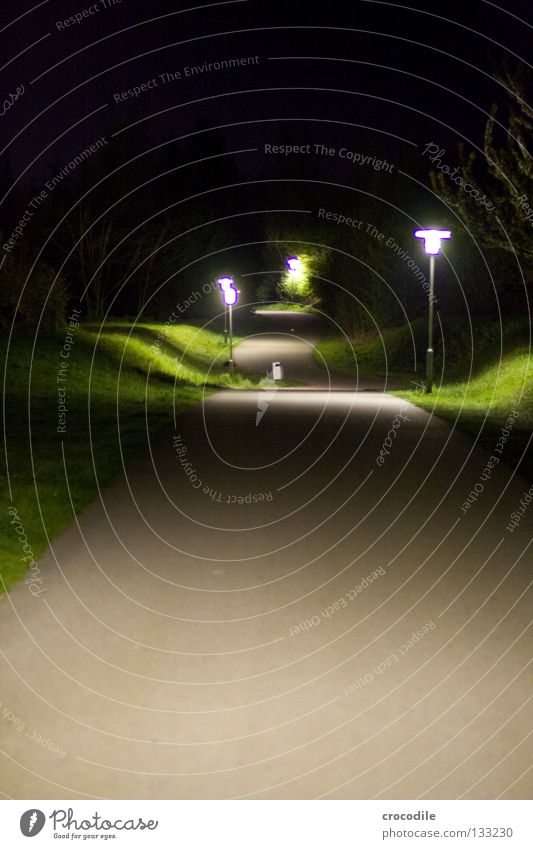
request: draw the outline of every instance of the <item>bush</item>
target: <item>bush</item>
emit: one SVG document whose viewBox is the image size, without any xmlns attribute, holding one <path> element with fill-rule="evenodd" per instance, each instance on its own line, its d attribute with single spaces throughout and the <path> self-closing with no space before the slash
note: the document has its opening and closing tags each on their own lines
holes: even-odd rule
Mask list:
<svg viewBox="0 0 533 849">
<path fill-rule="evenodd" d="M 14 323 L 17 329 L 25 330 L 35 330 L 39 322 L 41 330 L 54 331 L 64 320 L 67 297 L 67 289 L 63 278 L 55 278 L 55 272 L 43 263 L 37 263 L 33 269 L 30 261 L 9 256 L 4 262 L 1 273 L 0 329 L 8 329 Z"/>
</svg>

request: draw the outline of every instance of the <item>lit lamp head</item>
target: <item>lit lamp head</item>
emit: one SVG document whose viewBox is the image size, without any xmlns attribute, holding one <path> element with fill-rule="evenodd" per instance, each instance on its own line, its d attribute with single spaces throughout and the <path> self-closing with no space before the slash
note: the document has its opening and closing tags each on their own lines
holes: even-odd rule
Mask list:
<svg viewBox="0 0 533 849">
<path fill-rule="evenodd" d="M 287 266 L 290 272 L 297 272 L 301 271 L 302 267 L 302 260 L 297 256 L 287 258 L 286 263 Z"/>
<path fill-rule="evenodd" d="M 225 276 L 218 278 L 217 282 L 219 287 L 222 292 L 225 292 L 229 287 L 233 286 L 234 280 L 231 276 Z"/>
<path fill-rule="evenodd" d="M 228 306 L 234 306 L 238 299 L 238 292 L 233 286 L 229 285 L 228 287 L 222 290 L 223 294 L 224 303 Z"/>
<path fill-rule="evenodd" d="M 431 229 L 424 229 L 415 231 L 415 237 L 424 239 L 424 245 L 426 253 L 432 255 L 436 255 L 440 252 L 441 246 L 441 242 L 451 238 L 451 231 L 447 230 Z"/>
</svg>

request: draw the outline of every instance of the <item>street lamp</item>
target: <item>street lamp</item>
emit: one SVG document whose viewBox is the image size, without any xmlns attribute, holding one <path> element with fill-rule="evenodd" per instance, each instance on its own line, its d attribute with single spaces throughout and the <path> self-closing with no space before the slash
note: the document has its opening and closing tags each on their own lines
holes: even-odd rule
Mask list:
<svg viewBox="0 0 533 849">
<path fill-rule="evenodd" d="M 234 375 L 233 348 L 233 331 L 232 308 L 236 303 L 238 299 L 238 291 L 233 285 L 233 278 L 222 278 L 218 281 L 222 292 L 225 305 L 229 313 L 229 356 L 230 374 Z M 231 283 L 225 282 L 223 287 L 221 281 L 231 281 Z"/>
<path fill-rule="evenodd" d="M 298 257 L 295 256 L 291 257 L 287 257 L 286 264 L 289 270 L 294 273 L 302 271 L 302 260 Z"/>
<path fill-rule="evenodd" d="M 220 289 L 223 293 L 227 289 L 232 286 L 234 281 L 231 276 L 223 276 L 218 278 L 217 282 Z M 224 345 L 228 344 L 227 343 L 228 329 L 228 325 L 227 308 L 225 308 L 224 315 Z"/>
<path fill-rule="evenodd" d="M 414 232 L 416 238 L 424 239 L 424 247 L 426 252 L 430 257 L 430 278 L 429 301 L 428 344 L 426 359 L 426 393 L 432 393 L 433 377 L 433 315 L 434 293 L 434 268 L 435 256 L 439 254 L 441 247 L 441 242 L 451 238 L 451 232 L 448 230 L 430 229 L 421 229 Z"/>
</svg>

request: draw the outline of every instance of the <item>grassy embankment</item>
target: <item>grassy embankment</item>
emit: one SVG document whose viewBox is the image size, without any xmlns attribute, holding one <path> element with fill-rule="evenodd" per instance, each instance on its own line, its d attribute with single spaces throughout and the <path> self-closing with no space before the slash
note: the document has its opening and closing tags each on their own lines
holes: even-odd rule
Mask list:
<svg viewBox="0 0 533 849">
<path fill-rule="evenodd" d="M 223 364 L 228 355 L 220 335 L 185 325 L 168 328 L 153 324 L 137 325 L 129 338 L 130 325 L 111 321 L 98 337 L 98 328 L 86 324 L 74 330 L 65 379 L 61 382 L 67 407 L 65 433 L 58 433 L 58 376 L 65 333 L 39 338 L 32 357 L 33 338 L 16 335 L 7 353 L 5 338 L 1 344 L 2 362 L 6 362 L 5 435 L 6 452 L 2 452 L 0 523 L 0 593 L 23 575 L 29 564 L 22 561 L 23 547 L 11 523 L 16 519 L 7 509 L 14 506 L 35 559 L 43 552 L 49 541 L 72 522 L 74 510 L 77 514 L 97 496 L 98 490 L 117 478 L 124 461 L 141 451 L 147 440 L 147 428 L 151 436 L 172 418 L 175 408 L 178 413 L 201 399 L 203 392 L 229 386 L 244 388 L 254 385 L 251 380 L 238 376 L 231 378 Z M 152 347 L 159 334 L 160 345 Z"/>
<path fill-rule="evenodd" d="M 416 322 L 412 327 L 418 360 L 417 374 L 413 369 L 413 339 L 407 327 L 384 331 L 382 340 L 368 335 L 352 342 L 353 352 L 348 341 L 335 337 L 326 339 L 317 347 L 329 368 L 355 375 L 354 350 L 360 377 L 382 377 L 387 374 L 406 386 L 393 392 L 453 423 L 479 440 L 480 444 L 491 451 L 512 410 L 520 411 L 505 449 L 505 461 L 512 466 L 518 463 L 530 439 L 533 429 L 533 365 L 530 352 L 529 323 L 518 319 L 504 324 L 503 333 L 497 322 L 481 321 L 475 323 L 472 330 L 458 328 L 451 342 L 447 342 L 445 354 L 437 357 L 435 367 L 435 389 L 429 396 L 416 386 L 422 384 L 425 364 L 426 321 Z M 533 452 L 529 450 L 519 466 L 523 475 L 530 478 L 533 473 Z"/>
<path fill-rule="evenodd" d="M 310 306 L 291 302 L 279 301 L 272 302 L 267 302 L 260 304 L 255 304 L 254 311 L 270 311 L 281 312 L 279 311 L 288 312 L 315 312 L 314 307 Z"/>
</svg>

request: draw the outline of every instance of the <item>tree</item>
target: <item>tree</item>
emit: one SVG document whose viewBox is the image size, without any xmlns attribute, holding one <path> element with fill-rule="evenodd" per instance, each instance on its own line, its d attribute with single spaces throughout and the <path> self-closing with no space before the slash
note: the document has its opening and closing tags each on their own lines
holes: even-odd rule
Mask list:
<svg viewBox="0 0 533 849">
<path fill-rule="evenodd" d="M 521 255 L 525 258 L 533 258 L 533 109 L 525 99 L 527 89 L 531 87 L 531 79 L 523 73 L 506 71 L 499 81 L 509 92 L 512 101 L 506 109 L 494 104 L 484 132 L 484 157 L 482 161 L 475 152 L 466 153 L 463 144 L 459 148 L 462 174 L 452 181 L 446 168 L 439 165 L 439 171 L 431 173 L 432 185 L 437 194 L 458 212 L 460 218 L 483 246 Z"/>
<path fill-rule="evenodd" d="M 56 278 L 55 272 L 42 262 L 38 262 L 32 269 L 32 260 L 22 255 L 10 255 L 4 260 L 0 273 L 0 330 L 6 330 L 14 324 L 17 328 L 27 332 L 35 332 L 38 324 L 41 330 L 52 332 L 58 328 L 64 320 L 67 297 L 65 282 L 62 277 Z"/>
</svg>

